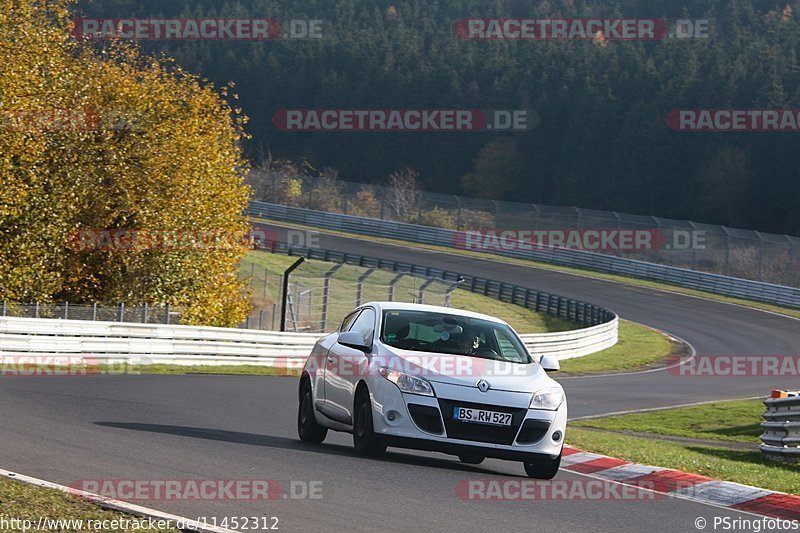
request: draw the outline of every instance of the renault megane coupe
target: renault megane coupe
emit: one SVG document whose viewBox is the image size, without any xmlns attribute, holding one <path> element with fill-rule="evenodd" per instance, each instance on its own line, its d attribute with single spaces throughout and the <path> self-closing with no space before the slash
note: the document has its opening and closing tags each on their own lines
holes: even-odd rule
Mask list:
<svg viewBox="0 0 800 533">
<path fill-rule="evenodd" d="M 490 316 L 443 307 L 389 302 L 372 302 L 359 307 L 346 317 L 337 331 L 319 339 L 304 366 L 299 385 L 298 434 L 304 442 L 322 443 L 329 429 L 352 433 L 355 448 L 360 454 L 378 455 L 389 446 L 442 452 L 458 456 L 465 463 L 478 464 L 488 457 L 520 461 L 531 478 L 549 479 L 555 476 L 560 464 L 567 418 L 567 404 L 563 388 L 545 372 L 559 370 L 559 361 L 550 357 L 533 357 L 510 325 Z"/>
</svg>

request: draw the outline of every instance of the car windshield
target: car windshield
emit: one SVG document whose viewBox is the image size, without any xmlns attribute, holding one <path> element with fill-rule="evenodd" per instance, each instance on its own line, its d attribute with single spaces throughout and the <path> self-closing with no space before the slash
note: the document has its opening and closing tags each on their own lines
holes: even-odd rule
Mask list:
<svg viewBox="0 0 800 533">
<path fill-rule="evenodd" d="M 388 310 L 384 312 L 381 331 L 381 341 L 388 346 L 406 350 L 468 356 L 514 363 L 527 364 L 533 362 L 522 342 L 509 326 L 500 323 L 460 315 L 414 310 Z"/>
</svg>

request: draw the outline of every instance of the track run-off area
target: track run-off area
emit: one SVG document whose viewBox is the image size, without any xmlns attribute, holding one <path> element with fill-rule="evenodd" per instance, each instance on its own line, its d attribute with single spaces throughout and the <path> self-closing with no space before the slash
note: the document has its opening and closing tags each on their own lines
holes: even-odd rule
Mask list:
<svg viewBox="0 0 800 533">
<path fill-rule="evenodd" d="M 585 501 L 487 501 L 463 499 L 457 490 L 466 480 L 525 479 L 521 464 L 490 459 L 478 466 L 461 465 L 455 457 L 392 449 L 381 459 L 365 459 L 354 454 L 350 435 L 330 433 L 323 446 L 302 444 L 296 437 L 297 382 L 294 378 L 246 376 L 200 376 L 126 375 L 120 376 L 12 377 L 0 379 L 0 468 L 70 486 L 85 480 L 275 480 L 283 489 L 273 500 L 229 499 L 200 500 L 162 499 L 134 503 L 188 517 L 277 517 L 280 531 L 382 530 L 484 531 L 489 529 L 535 531 L 697 531 L 695 519 L 716 517 L 742 518 L 746 514 L 679 499 L 649 497 Z M 606 306 L 625 318 L 663 331 L 688 343 L 698 355 L 797 355 L 800 345 L 800 320 L 726 303 L 521 265 L 417 249 L 322 233 L 318 244 L 323 248 L 418 264 L 498 280 Z M 692 377 L 662 370 L 614 375 L 558 378 L 567 392 L 571 418 L 727 399 L 767 396 L 772 388 L 797 388 L 792 377 Z M 573 482 L 590 478 L 561 470 L 556 479 Z M 303 487 L 314 487 L 314 498 L 304 497 Z"/>
</svg>

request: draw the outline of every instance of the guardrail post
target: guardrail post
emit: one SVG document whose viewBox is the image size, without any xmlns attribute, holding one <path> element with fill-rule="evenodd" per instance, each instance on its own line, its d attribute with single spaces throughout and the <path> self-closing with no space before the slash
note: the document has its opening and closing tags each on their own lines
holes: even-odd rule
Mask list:
<svg viewBox="0 0 800 533">
<path fill-rule="evenodd" d="M 321 329 L 324 333 L 326 329 L 328 315 L 328 311 L 331 277 L 345 264 L 339 263 L 327 271 L 324 276 L 322 300 L 321 323 Z"/>
<path fill-rule="evenodd" d="M 290 266 L 284 273 L 282 279 L 282 305 L 281 312 L 280 331 L 282 332 L 286 331 L 286 324 L 287 302 L 289 295 L 289 277 L 293 271 L 301 265 L 305 261 L 304 257 L 300 257 L 297 261 Z"/>
<path fill-rule="evenodd" d="M 373 273 L 374 273 L 376 269 L 370 268 L 359 277 L 357 281 L 357 289 L 356 306 L 360 306 L 362 304 L 363 296 L 363 284 L 366 279 Z"/>
</svg>

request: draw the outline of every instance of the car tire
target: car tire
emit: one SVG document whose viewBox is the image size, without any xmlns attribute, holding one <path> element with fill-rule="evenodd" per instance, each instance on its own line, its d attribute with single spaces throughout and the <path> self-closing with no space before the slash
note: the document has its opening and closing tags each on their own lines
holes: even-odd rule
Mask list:
<svg viewBox="0 0 800 533">
<path fill-rule="evenodd" d="M 358 392 L 354 405 L 353 441 L 356 452 L 363 455 L 376 456 L 380 455 L 386 451 L 386 445 L 374 434 L 374 429 L 370 396 L 366 389 L 363 389 Z"/>
<path fill-rule="evenodd" d="M 547 480 L 554 478 L 558 472 L 561 461 L 561 453 L 557 458 L 552 460 L 541 460 L 533 462 L 524 462 L 525 473 L 531 478 Z"/>
<path fill-rule="evenodd" d="M 300 441 L 318 444 L 324 441 L 327 435 L 328 429 L 317 422 L 314 411 L 313 404 L 313 397 L 310 383 L 305 381 L 301 391 L 298 409 L 297 425 Z"/>
<path fill-rule="evenodd" d="M 459 455 L 459 460 L 463 463 L 473 465 L 481 464 L 485 460 L 485 456 L 471 455 Z"/>
</svg>

